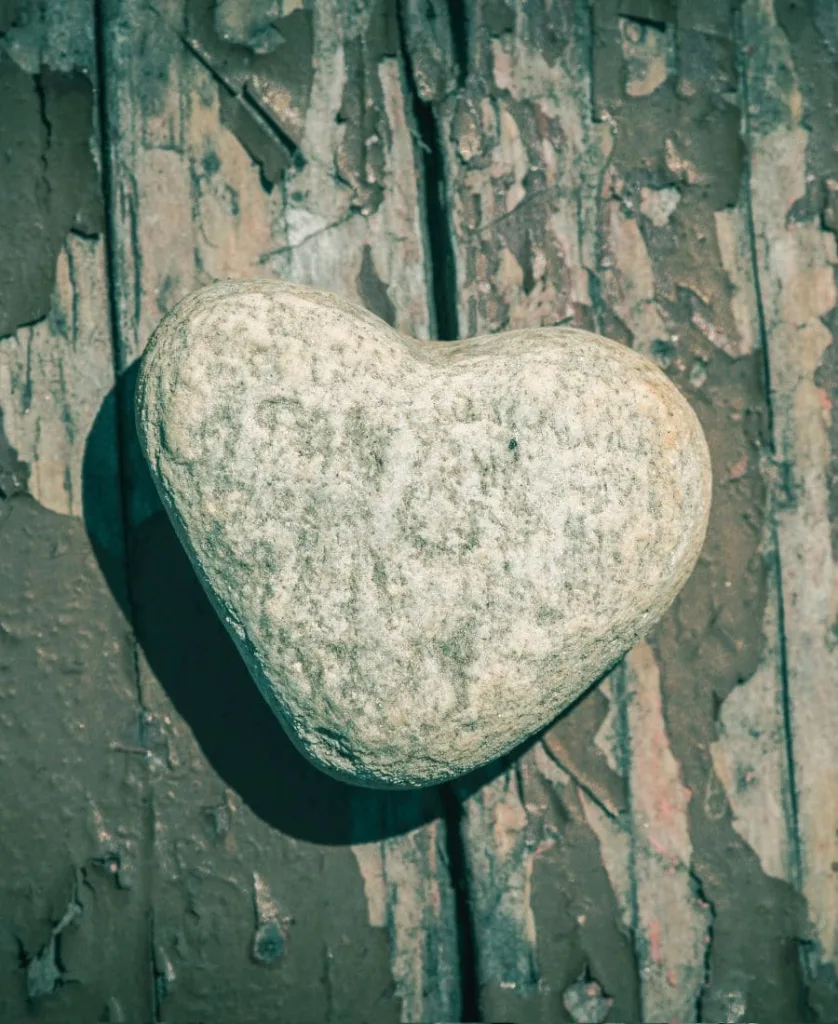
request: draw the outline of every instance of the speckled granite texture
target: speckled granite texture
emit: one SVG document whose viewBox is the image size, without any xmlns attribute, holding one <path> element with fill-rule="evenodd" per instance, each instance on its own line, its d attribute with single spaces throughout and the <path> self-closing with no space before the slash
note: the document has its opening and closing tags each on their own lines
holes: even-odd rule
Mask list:
<svg viewBox="0 0 838 1024">
<path fill-rule="evenodd" d="M 161 496 L 200 577 L 267 701 L 299 748 L 327 772 L 363 785 L 409 787 L 448 780 L 504 753 L 554 718 L 656 623 L 698 560 L 712 495 L 709 453 L 699 422 L 682 395 L 652 363 L 627 348 L 588 333 L 565 328 L 531 329 L 457 343 L 418 342 L 398 334 L 372 315 L 332 295 L 275 280 L 215 284 L 188 297 L 160 323 L 142 363 L 137 399 L 140 436 Z"/>
</svg>

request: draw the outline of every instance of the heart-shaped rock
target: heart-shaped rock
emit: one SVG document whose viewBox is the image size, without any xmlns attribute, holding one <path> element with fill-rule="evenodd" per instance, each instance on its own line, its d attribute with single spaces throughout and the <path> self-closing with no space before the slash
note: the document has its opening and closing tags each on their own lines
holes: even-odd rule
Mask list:
<svg viewBox="0 0 838 1024">
<path fill-rule="evenodd" d="M 697 560 L 706 530 L 711 494 L 710 455 L 698 420 L 676 387 L 646 357 L 596 335 L 563 327 L 531 329 L 453 343 L 418 341 L 402 336 L 371 314 L 333 295 L 281 281 L 220 282 L 189 296 L 160 322 L 142 362 L 137 395 L 140 437 L 161 497 L 199 575 L 265 698 L 299 749 L 328 773 L 367 786 L 418 787 L 453 778 L 501 755 L 550 722 L 642 636 L 669 606 Z"/>
</svg>

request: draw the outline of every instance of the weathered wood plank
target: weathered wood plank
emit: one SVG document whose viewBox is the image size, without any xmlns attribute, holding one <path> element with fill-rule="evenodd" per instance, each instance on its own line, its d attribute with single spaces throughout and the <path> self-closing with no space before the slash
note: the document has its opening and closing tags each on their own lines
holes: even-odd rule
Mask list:
<svg viewBox="0 0 838 1024">
<path fill-rule="evenodd" d="M 737 74 L 732 14 L 727 4 L 694 2 L 673 5 L 650 22 L 630 5 L 597 4 L 593 102 L 596 115 L 614 126 L 616 139 L 602 196 L 600 270 L 602 327 L 657 360 L 692 400 L 707 433 L 714 465 L 714 504 L 705 549 L 694 575 L 646 646 L 626 658 L 626 707 L 616 735 L 629 767 L 635 925 L 646 1019 L 780 1019 L 800 1015 L 803 995 L 796 965 L 786 951 L 806 934 L 799 901 L 790 887 L 791 810 L 789 772 L 783 733 L 781 665 L 769 631 L 779 608 L 776 575 L 769 571 L 771 552 L 764 459 L 768 414 L 763 378 L 741 135 L 742 93 Z M 745 923 L 755 901 L 771 908 L 756 936 Z M 742 743 L 735 712 L 747 705 L 753 731 Z M 754 818 L 765 805 L 774 812 L 772 818 Z"/>
<path fill-rule="evenodd" d="M 154 911 L 158 1011 L 178 1019 L 235 1018 L 247 1004 L 249 1020 L 388 1020 L 455 1019 L 459 1013 L 459 978 L 452 889 L 441 848 L 445 841 L 436 795 L 385 797 L 339 786 L 301 761 L 262 701 L 194 578 L 133 452 L 126 449 L 130 495 L 132 592 L 154 779 L 156 835 Z M 128 395 L 132 365 L 161 314 L 190 289 L 215 278 L 277 274 L 355 296 L 396 325 L 421 337 L 430 328 L 413 145 L 405 114 L 395 22 L 388 4 L 284 3 L 279 14 L 264 5 L 171 1 L 154 5 L 108 2 L 106 49 L 113 87 L 108 105 L 121 351 Z"/>
<path fill-rule="evenodd" d="M 835 536 L 835 440 L 831 409 L 838 387 L 835 365 L 835 333 L 838 328 L 834 220 L 830 231 L 830 183 L 838 173 L 835 147 L 836 23 L 829 5 L 815 5 L 802 16 L 791 4 L 749 0 L 742 7 L 748 133 L 751 144 L 749 171 L 758 278 L 762 301 L 772 405 L 773 443 L 777 464 L 775 503 L 786 660 L 788 710 L 794 763 L 800 882 L 808 903 L 816 941 L 806 962 L 814 984 L 813 1001 L 827 1017 L 838 1009 L 838 871 L 838 766 L 833 751 L 838 721 L 838 649 L 836 645 L 838 554 Z"/>
<path fill-rule="evenodd" d="M 0 419 L 6 436 L 0 444 L 0 787 L 0 1018 L 13 1023 L 36 1015 L 46 1021 L 151 1019 L 147 868 L 151 837 L 144 760 L 125 757 L 117 748 L 138 742 L 139 711 L 129 630 L 95 558 L 81 516 L 103 500 L 117 511 L 104 536 L 118 571 L 124 557 L 114 416 L 101 418 L 102 439 L 109 453 L 92 490 L 82 476 L 87 435 L 114 380 L 107 296 L 101 191 L 95 156 L 98 152 L 93 3 L 75 2 L 5 5 L 0 26 L 0 122 L 4 193 L 0 247 L 0 333 L 14 332 L 0 339 Z"/>
</svg>

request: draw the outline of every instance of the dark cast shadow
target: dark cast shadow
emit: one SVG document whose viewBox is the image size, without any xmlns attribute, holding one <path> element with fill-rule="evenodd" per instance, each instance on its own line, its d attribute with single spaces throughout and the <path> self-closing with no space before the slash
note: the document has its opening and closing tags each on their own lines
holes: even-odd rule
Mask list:
<svg viewBox="0 0 838 1024">
<path fill-rule="evenodd" d="M 97 560 L 153 671 L 219 777 L 268 825 L 296 838 L 330 845 L 366 842 L 402 834 L 434 819 L 451 816 L 451 793 L 447 786 L 404 792 L 368 790 L 337 781 L 315 768 L 297 751 L 259 693 L 227 631 L 215 613 L 159 501 L 139 445 L 132 410 L 138 362 L 125 371 L 100 408 L 86 443 L 83 467 L 83 502 L 85 523 Z M 504 771 L 519 751 L 456 783 L 461 798 Z M 128 521 L 134 523 L 123 546 L 123 507 L 128 507 Z M 118 484 L 120 451 L 122 455 L 123 505 Z"/>
</svg>

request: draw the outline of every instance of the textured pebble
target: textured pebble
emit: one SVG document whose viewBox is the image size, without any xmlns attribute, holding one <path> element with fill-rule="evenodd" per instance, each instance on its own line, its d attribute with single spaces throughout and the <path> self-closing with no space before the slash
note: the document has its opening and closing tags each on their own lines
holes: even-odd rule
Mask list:
<svg viewBox="0 0 838 1024">
<path fill-rule="evenodd" d="M 299 748 L 326 772 L 364 785 L 404 787 L 435 783 L 460 775 L 506 752 L 554 718 L 652 627 L 673 600 L 697 560 L 706 530 L 711 494 L 710 456 L 700 425 L 686 401 L 656 366 L 631 350 L 594 335 L 562 327 L 534 329 L 454 343 L 414 341 L 337 296 L 277 281 L 217 283 L 186 298 L 161 322 L 142 361 L 137 398 L 139 432 L 156 484 L 193 563 L 267 702 Z"/>
</svg>

